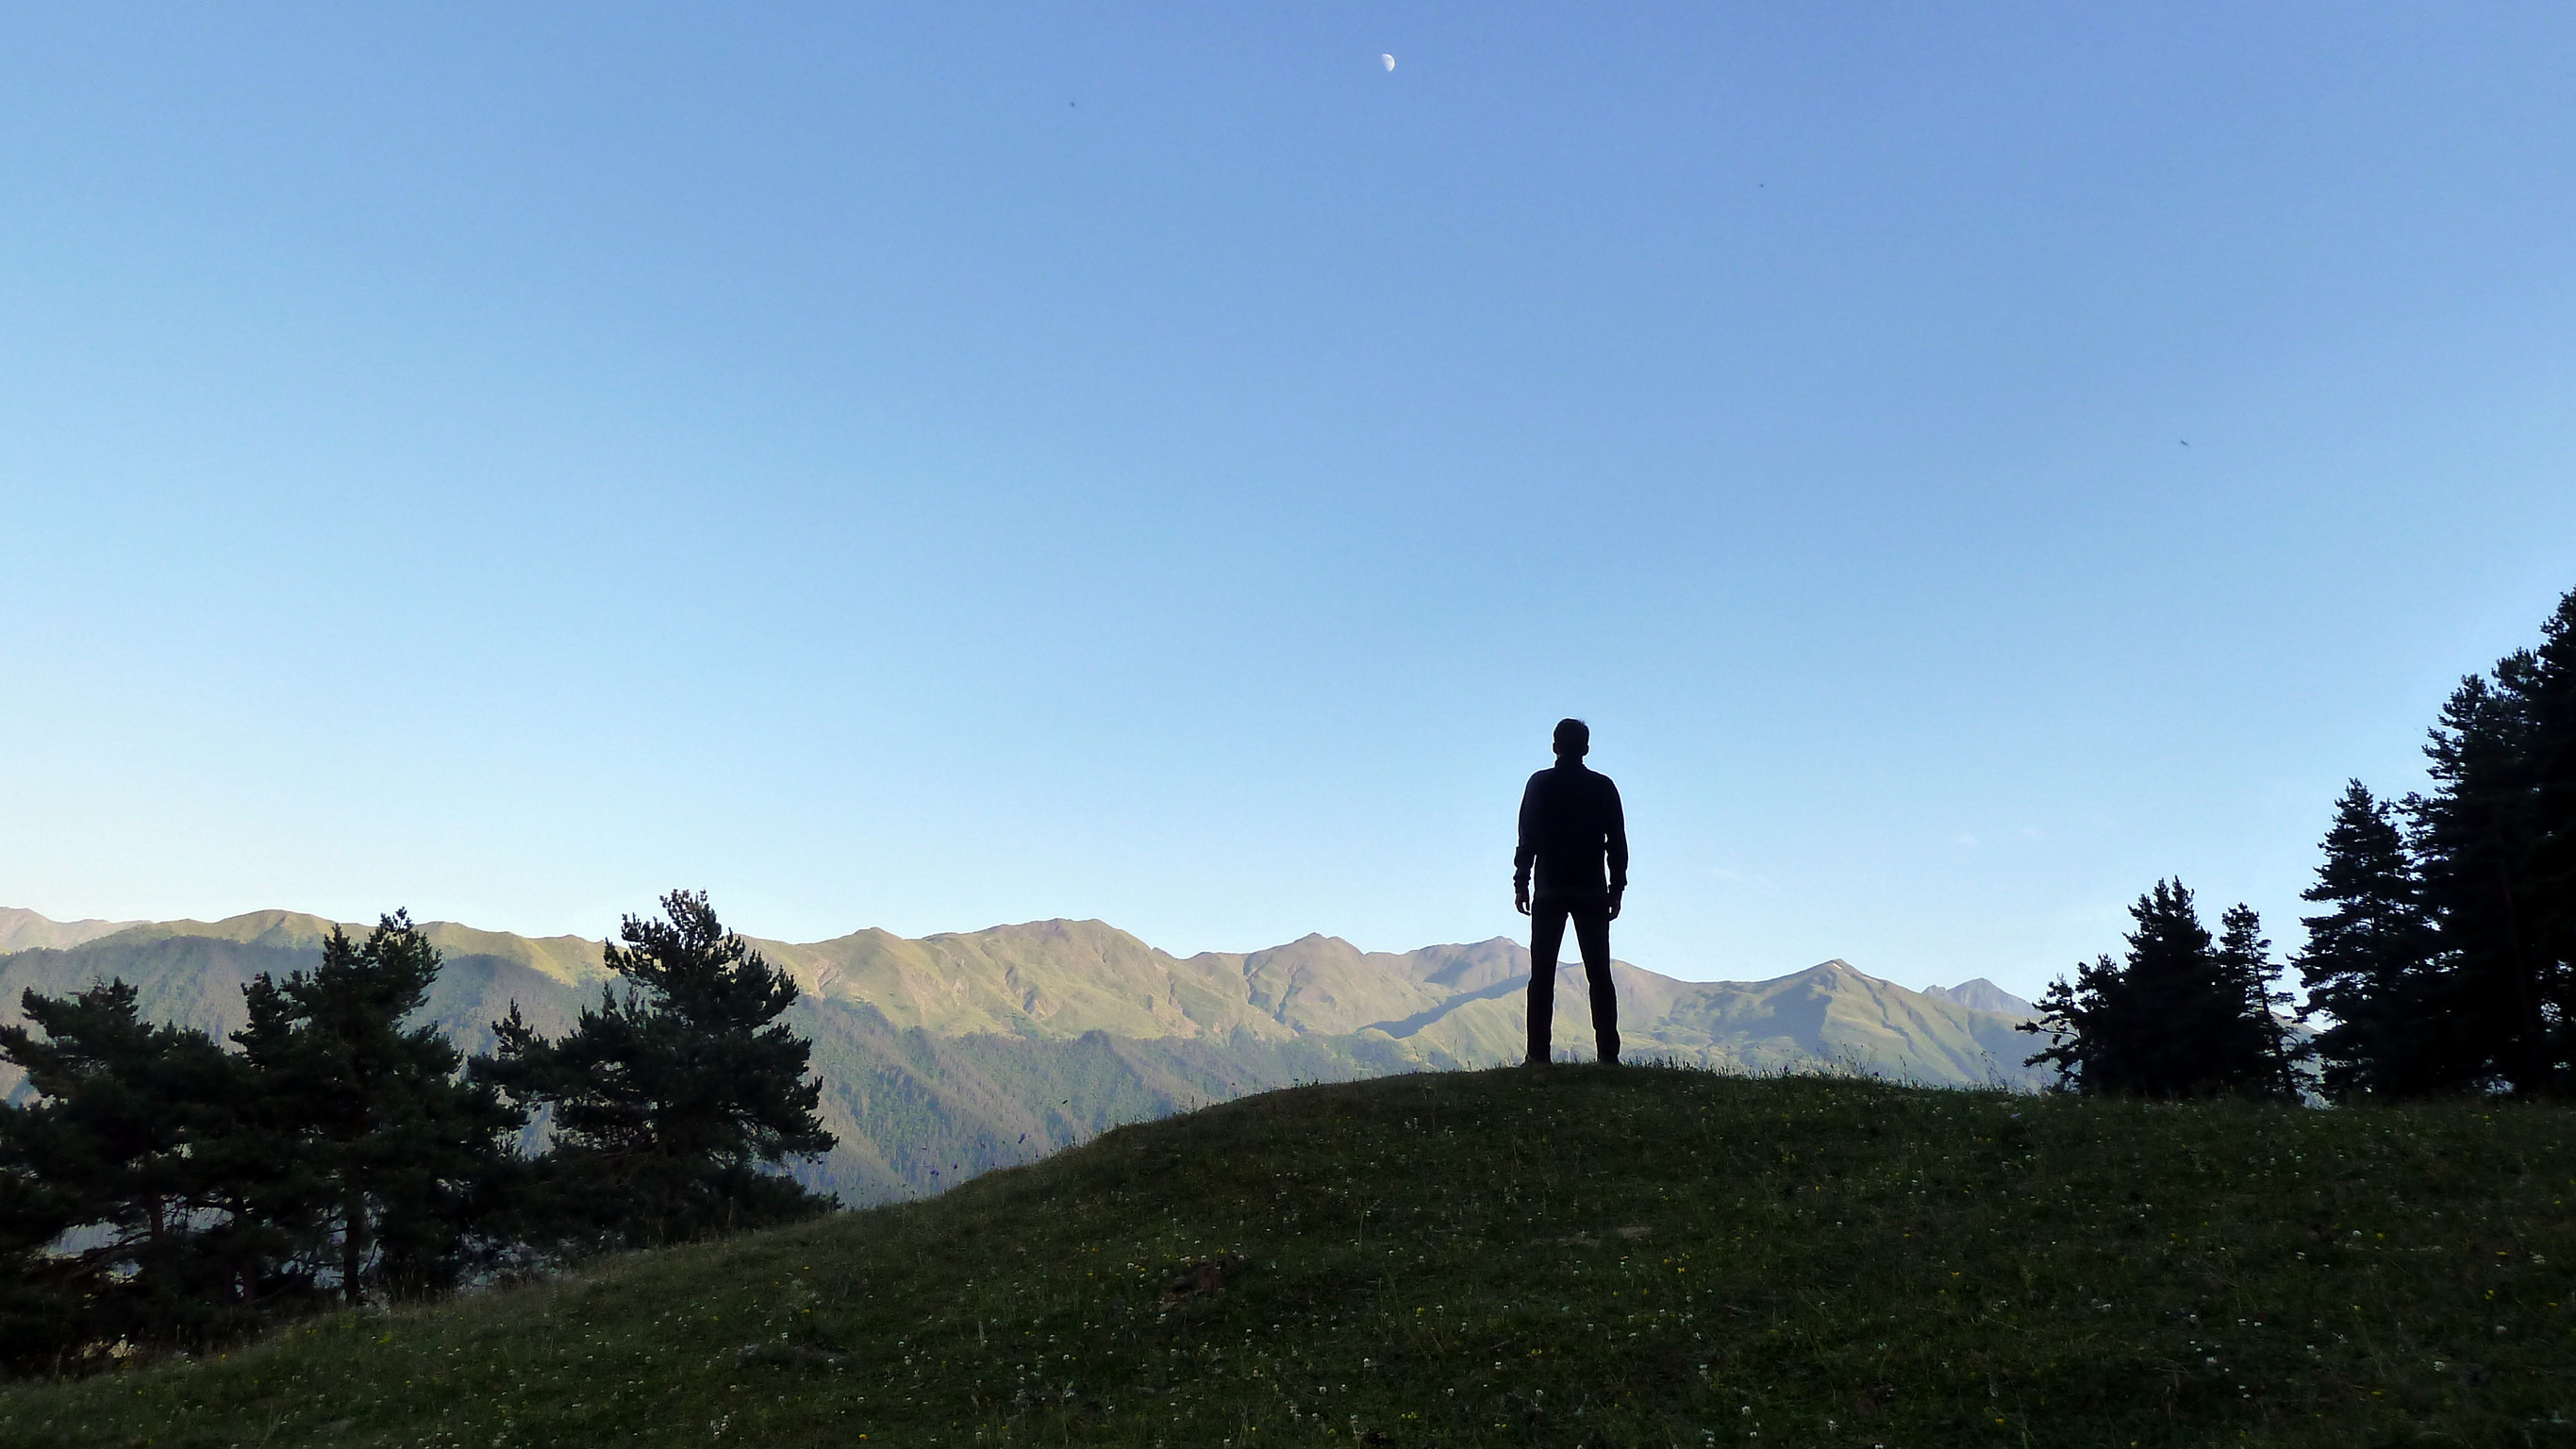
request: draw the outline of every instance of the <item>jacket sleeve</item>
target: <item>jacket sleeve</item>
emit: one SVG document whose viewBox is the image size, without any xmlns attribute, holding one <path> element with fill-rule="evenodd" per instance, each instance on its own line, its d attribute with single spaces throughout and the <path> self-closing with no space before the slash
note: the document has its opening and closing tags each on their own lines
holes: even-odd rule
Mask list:
<svg viewBox="0 0 2576 1449">
<path fill-rule="evenodd" d="M 1608 787 L 1608 805 L 1606 839 L 1610 877 L 1610 888 L 1614 894 L 1623 893 L 1627 885 L 1629 857 L 1629 848 L 1625 830 L 1623 805 L 1615 784 Z"/>
<path fill-rule="evenodd" d="M 1518 816 L 1516 849 L 1514 855 L 1514 880 L 1516 888 L 1527 885 L 1543 827 L 1540 777 L 1534 775 L 1526 786 Z"/>
</svg>

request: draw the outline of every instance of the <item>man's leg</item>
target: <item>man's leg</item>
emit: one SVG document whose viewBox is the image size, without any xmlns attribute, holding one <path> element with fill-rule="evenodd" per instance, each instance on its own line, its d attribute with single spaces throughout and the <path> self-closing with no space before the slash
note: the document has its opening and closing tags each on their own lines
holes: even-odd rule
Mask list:
<svg viewBox="0 0 2576 1449">
<path fill-rule="evenodd" d="M 1620 1052 L 1615 989 L 1611 973 L 1607 904 L 1586 903 L 1571 912 L 1589 987 L 1598 1059 L 1606 1065 L 1617 1062 Z"/>
<path fill-rule="evenodd" d="M 1550 1060 L 1557 960 L 1569 911 L 1564 903 L 1543 898 L 1532 902 L 1531 974 L 1528 995 L 1528 1063 L 1544 1065 Z"/>
</svg>

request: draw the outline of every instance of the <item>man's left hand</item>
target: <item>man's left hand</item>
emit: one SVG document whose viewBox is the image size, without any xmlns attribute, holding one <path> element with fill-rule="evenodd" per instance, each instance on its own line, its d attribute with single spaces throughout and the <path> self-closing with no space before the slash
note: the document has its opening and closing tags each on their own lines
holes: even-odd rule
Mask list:
<svg viewBox="0 0 2576 1449">
<path fill-rule="evenodd" d="M 1607 919 L 1614 921 L 1618 918 L 1621 912 L 1622 898 L 1623 892 L 1614 892 L 1610 898 L 1607 913 Z"/>
</svg>

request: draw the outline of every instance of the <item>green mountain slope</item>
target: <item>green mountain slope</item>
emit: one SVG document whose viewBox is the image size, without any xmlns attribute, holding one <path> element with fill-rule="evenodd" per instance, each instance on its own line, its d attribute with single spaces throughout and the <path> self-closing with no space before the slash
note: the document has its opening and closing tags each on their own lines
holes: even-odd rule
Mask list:
<svg viewBox="0 0 2576 1449">
<path fill-rule="evenodd" d="M 900 1445 L 1969 1445 L 2132 1446 L 2566 1443 L 2576 1383 L 2566 1348 L 2576 1229 L 2564 1205 L 2571 1118 L 2562 1106 L 2459 1104 L 2325 1111 L 2236 1103 L 2174 1106 L 1907 1088 L 1876 1081 L 1579 1068 L 1423 1075 L 1275 1093 L 1116 1132 L 1030 1168 L 992 1174 L 946 1195 L 705 1246 L 612 1258 L 566 1281 L 297 1325 L 243 1351 L 58 1386 L 0 1387 L 0 1442 L 25 1446 Z"/>
<path fill-rule="evenodd" d="M 843 1146 L 800 1176 L 857 1204 L 933 1191 L 974 1173 L 1036 1159 L 1114 1126 L 1292 1083 L 1341 1081 L 1411 1069 L 1479 1067 L 1517 1060 L 1523 1052 L 1528 953 L 1509 939 L 1373 954 L 1321 934 L 1262 951 L 1173 957 L 1099 921 L 1047 921 L 911 940 L 872 930 L 817 943 L 759 943 L 806 991 L 791 1019 L 815 1044 L 814 1066 L 827 1083 L 822 1115 Z M 1915 993 L 1834 962 L 1765 983 L 1686 983 L 1623 964 L 1617 967 L 1629 1054 L 1744 1071 L 1839 1063 L 1933 1084 L 2031 1084 L 2029 1038 L 2010 1031 L 2014 1018 Z M 330 923 L 310 915 L 265 910 L 216 922 L 147 922 L 66 946 L 0 954 L 0 1024 L 16 1021 L 23 989 L 61 994 L 116 975 L 137 984 L 146 1015 L 226 1032 L 242 1025 L 240 986 L 257 974 L 312 967 Z M 467 1051 L 489 1049 L 489 1023 L 515 1003 L 540 1030 L 561 1031 L 608 981 L 596 942 L 570 937 L 535 939 L 436 922 L 425 928 L 449 961 L 428 1010 Z M 1579 968 L 1570 968 L 1559 993 L 1555 1039 L 1562 1051 L 1587 1054 L 1592 1034 Z M 0 1093 L 17 1087 L 14 1070 L 0 1066 Z"/>
<path fill-rule="evenodd" d="M 2018 1063 L 2032 1051 L 2031 1038 L 2012 1029 L 2017 1018 L 1961 1007 L 1872 978 L 1837 960 L 1788 976 L 1761 983 L 1686 983 L 1626 967 L 1615 968 L 1627 1054 L 1733 1070 L 1760 1071 L 1837 1064 L 1931 1084 L 2035 1086 L 2035 1076 Z M 1525 1016 L 1525 987 L 1461 1003 L 1407 1038 L 1424 1044 L 1426 1058 L 1448 1065 L 1484 1065 L 1517 1057 Z M 1589 1042 L 1591 1026 L 1578 975 L 1570 973 L 1559 988 L 1557 1042 Z"/>
<path fill-rule="evenodd" d="M 1502 941 L 1397 954 L 1360 952 L 1344 941 L 1319 935 L 1259 952 L 1175 958 L 1099 921 L 1056 920 L 908 940 L 877 930 L 810 945 L 761 943 L 817 996 L 870 1004 L 894 1022 L 956 1036 L 992 1033 L 1065 1039 L 1098 1030 L 1126 1037 L 1285 1040 L 1304 1035 L 1344 1035 L 1430 1010 L 1462 989 L 1526 972 L 1525 954 L 1510 957 Z"/>
</svg>

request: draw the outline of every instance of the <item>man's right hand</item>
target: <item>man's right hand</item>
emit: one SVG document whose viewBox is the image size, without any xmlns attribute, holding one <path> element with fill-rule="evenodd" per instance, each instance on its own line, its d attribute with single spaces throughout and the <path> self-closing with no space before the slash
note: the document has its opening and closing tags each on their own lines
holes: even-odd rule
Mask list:
<svg viewBox="0 0 2576 1449">
<path fill-rule="evenodd" d="M 1516 912 L 1525 916 L 1530 915 L 1530 905 L 1528 889 L 1525 883 L 1515 882 L 1514 901 Z"/>
</svg>

